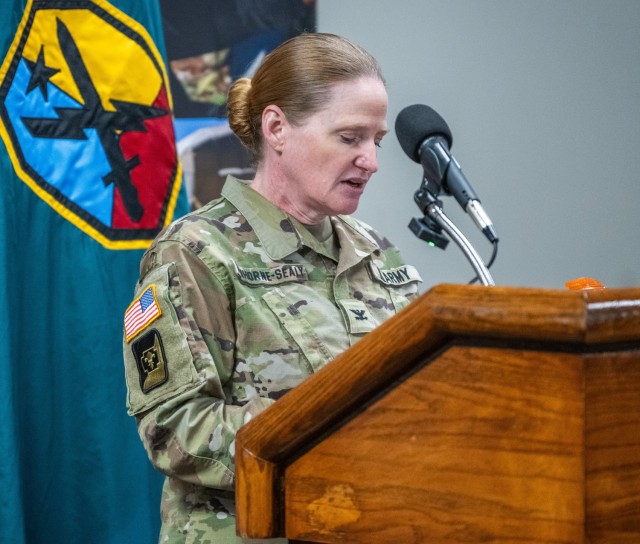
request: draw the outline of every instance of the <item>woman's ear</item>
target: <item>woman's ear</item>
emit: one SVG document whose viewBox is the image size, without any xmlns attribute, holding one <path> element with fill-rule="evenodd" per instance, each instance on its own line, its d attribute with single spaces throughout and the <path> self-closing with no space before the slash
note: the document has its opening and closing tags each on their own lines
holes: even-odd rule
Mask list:
<svg viewBox="0 0 640 544">
<path fill-rule="evenodd" d="M 288 124 L 285 114 L 277 105 L 269 105 L 263 110 L 262 117 L 262 131 L 265 144 L 276 151 L 281 152 L 283 147 L 286 131 Z"/>
</svg>

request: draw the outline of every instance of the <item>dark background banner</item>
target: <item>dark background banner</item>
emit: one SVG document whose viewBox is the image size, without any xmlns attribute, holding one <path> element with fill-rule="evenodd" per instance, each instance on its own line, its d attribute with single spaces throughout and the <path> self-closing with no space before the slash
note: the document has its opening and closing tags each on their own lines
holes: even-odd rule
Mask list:
<svg viewBox="0 0 640 544">
<path fill-rule="evenodd" d="M 314 0 L 224 0 L 220 1 L 192 0 L 186 3 L 173 0 L 160 0 L 176 119 L 175 123 L 180 157 L 184 168 L 184 177 L 190 204 L 193 210 L 218 196 L 227 173 L 246 178 L 252 177 L 254 171 L 245 150 L 229 129 L 226 120 L 226 94 L 231 83 L 241 76 L 251 77 L 264 56 L 283 41 L 302 32 L 316 30 L 316 8 Z"/>
</svg>

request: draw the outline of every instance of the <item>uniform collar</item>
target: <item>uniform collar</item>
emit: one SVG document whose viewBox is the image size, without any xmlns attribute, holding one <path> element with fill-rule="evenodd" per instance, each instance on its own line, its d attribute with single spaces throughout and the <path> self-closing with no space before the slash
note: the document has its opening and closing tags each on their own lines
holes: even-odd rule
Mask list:
<svg viewBox="0 0 640 544">
<path fill-rule="evenodd" d="M 262 246 L 270 258 L 277 261 L 299 250 L 303 246 L 302 241 L 289 216 L 276 206 L 250 187 L 250 181 L 240 180 L 231 176 L 228 176 L 221 192 L 222 196 L 235 206 L 252 227 Z"/>
<path fill-rule="evenodd" d="M 221 193 L 249 222 L 267 254 L 274 261 L 280 260 L 306 246 L 317 251 L 319 243 L 306 229 L 297 227 L 298 222 L 250 187 L 250 182 L 228 176 Z M 347 216 L 330 217 L 338 236 L 341 248 L 341 262 L 349 253 L 348 263 L 353 264 L 380 248 L 378 243 L 352 219 Z"/>
</svg>

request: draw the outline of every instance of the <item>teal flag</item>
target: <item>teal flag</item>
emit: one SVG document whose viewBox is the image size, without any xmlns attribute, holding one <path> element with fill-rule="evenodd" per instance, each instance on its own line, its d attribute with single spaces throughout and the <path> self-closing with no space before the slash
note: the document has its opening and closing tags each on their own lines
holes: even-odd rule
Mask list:
<svg viewBox="0 0 640 544">
<path fill-rule="evenodd" d="M 175 145 L 159 6 L 155 0 L 3 0 L 0 4 L 0 136 L 0 302 L 3 309 L 0 326 L 0 543 L 146 543 L 158 541 L 161 477 L 149 464 L 132 419 L 126 414 L 122 347 L 123 313 L 131 301 L 142 251 L 162 227 L 188 210 Z"/>
</svg>

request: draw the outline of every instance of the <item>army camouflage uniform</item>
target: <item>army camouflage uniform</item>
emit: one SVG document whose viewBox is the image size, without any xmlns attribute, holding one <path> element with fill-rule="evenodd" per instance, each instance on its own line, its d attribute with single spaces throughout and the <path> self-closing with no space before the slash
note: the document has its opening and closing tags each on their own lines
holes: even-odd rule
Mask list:
<svg viewBox="0 0 640 544">
<path fill-rule="evenodd" d="M 153 465 L 167 476 L 162 496 L 162 543 L 196 543 L 243 542 L 235 536 L 234 499 L 234 442 L 237 429 L 414 299 L 420 278 L 414 267 L 404 264 L 396 248 L 360 222 L 344 215 L 330 218 L 338 245 L 321 244 L 306 228 L 239 180 L 228 178 L 220 198 L 168 226 L 143 256 L 135 297 L 126 314 L 124 351 L 128 413 L 136 416 L 140 436 Z"/>
</svg>

